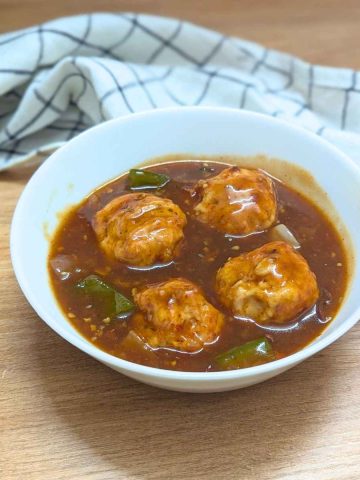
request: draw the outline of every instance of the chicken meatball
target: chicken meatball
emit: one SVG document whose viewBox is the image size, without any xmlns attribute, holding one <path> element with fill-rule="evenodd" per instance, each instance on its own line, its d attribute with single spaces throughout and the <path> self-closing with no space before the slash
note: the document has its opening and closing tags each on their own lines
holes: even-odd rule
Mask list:
<svg viewBox="0 0 360 480">
<path fill-rule="evenodd" d="M 147 344 L 154 348 L 172 348 L 186 352 L 193 352 L 201 350 L 206 344 L 210 344 L 216 341 L 223 325 L 224 319 L 223 315 L 206 300 L 200 288 L 186 279 L 176 278 L 163 283 L 152 285 L 139 292 L 134 292 L 134 299 L 141 312 L 134 315 L 133 320 L 133 326 L 136 333 L 144 339 Z"/>
<path fill-rule="evenodd" d="M 170 262 L 179 252 L 181 242 L 184 236 L 183 229 L 186 224 L 186 217 L 182 210 L 169 199 L 159 197 L 154 195 L 143 193 L 132 193 L 116 197 L 96 213 L 93 222 L 93 227 L 101 247 L 109 255 L 130 265 L 139 266 L 149 266 L 159 262 Z"/>
<path fill-rule="evenodd" d="M 310 269 L 305 259 L 285 242 L 275 241 L 264 245 L 257 249 L 228 260 L 224 266 L 218 270 L 216 278 L 216 289 L 222 303 L 230 309 L 235 315 L 250 318 L 260 323 L 272 322 L 277 323 L 284 323 L 292 319 L 314 305 L 318 298 L 319 292 L 315 275 Z"/>
<path fill-rule="evenodd" d="M 196 205 L 194 212 L 198 220 L 211 226 L 222 232 L 232 235 L 245 235 L 264 230 L 271 226 L 276 219 L 277 207 L 276 196 L 273 183 L 270 177 L 261 171 L 235 167 L 231 167 L 224 170 L 218 175 L 209 179 L 199 181 L 195 190 L 201 196 L 201 201 Z"/>
</svg>

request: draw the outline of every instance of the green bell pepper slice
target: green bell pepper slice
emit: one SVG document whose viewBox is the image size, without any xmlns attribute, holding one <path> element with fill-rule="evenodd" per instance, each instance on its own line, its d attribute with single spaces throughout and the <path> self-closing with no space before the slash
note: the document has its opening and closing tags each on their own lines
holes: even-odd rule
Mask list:
<svg viewBox="0 0 360 480">
<path fill-rule="evenodd" d="M 82 292 L 90 297 L 98 304 L 106 316 L 112 317 L 131 312 L 135 307 L 133 302 L 109 285 L 106 282 L 96 275 L 90 275 L 78 283 L 77 286 Z"/>
<path fill-rule="evenodd" d="M 250 341 L 240 346 L 235 347 L 217 356 L 215 360 L 216 360 L 217 365 L 223 369 L 236 369 L 249 367 L 269 362 L 276 359 L 275 358 L 274 352 L 271 344 L 267 338 L 263 337 L 258 339 Z"/>
<path fill-rule="evenodd" d="M 152 189 L 156 189 L 164 187 L 170 180 L 168 176 L 164 174 L 160 174 L 152 172 L 146 170 L 136 169 L 130 169 L 128 176 L 128 184 L 131 190 Z"/>
</svg>

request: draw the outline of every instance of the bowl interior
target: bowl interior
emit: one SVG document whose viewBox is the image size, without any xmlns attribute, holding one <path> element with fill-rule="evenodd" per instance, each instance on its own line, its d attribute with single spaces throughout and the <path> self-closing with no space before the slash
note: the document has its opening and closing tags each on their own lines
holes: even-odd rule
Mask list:
<svg viewBox="0 0 360 480">
<path fill-rule="evenodd" d="M 351 287 L 336 318 L 314 344 L 328 338 L 328 343 L 345 331 L 357 320 L 360 291 L 359 263 L 356 252 L 360 251 L 360 236 L 356 221 L 360 210 L 359 173 L 356 166 L 338 151 L 317 137 L 268 117 L 227 109 L 185 109 L 150 112 L 108 122 L 79 136 L 54 154 L 36 173 L 26 187 L 16 210 L 12 229 L 11 246 L 14 267 L 21 286 L 28 299 L 40 316 L 55 330 L 80 348 L 96 356 L 96 349 L 73 329 L 59 309 L 49 285 L 47 269 L 47 259 L 50 236 L 58 224 L 60 213 L 69 206 L 80 201 L 97 187 L 150 158 L 177 153 L 193 155 L 230 155 L 252 156 L 261 154 L 283 160 L 291 164 L 300 166 L 310 172 L 327 195 L 323 200 L 332 206 L 329 212 L 339 228 L 348 248 L 353 270 Z M 267 160 L 266 169 L 278 176 L 287 176 L 291 183 L 291 175 L 282 162 Z M 311 190 L 306 178 L 303 182 L 304 189 Z M 305 348 L 303 358 L 307 356 Z"/>
</svg>

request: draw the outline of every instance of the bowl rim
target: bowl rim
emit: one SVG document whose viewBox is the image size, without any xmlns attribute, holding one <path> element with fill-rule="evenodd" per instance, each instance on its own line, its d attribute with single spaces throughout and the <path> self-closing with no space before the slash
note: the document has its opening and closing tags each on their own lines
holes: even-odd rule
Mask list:
<svg viewBox="0 0 360 480">
<path fill-rule="evenodd" d="M 70 150 L 75 142 L 97 131 L 104 130 L 115 124 L 121 128 L 121 124 L 164 115 L 172 115 L 187 112 L 191 115 L 206 113 L 215 115 L 220 114 L 257 120 L 290 131 L 294 131 L 328 150 L 340 160 L 342 164 L 360 182 L 360 169 L 354 161 L 340 150 L 318 135 L 301 127 L 267 115 L 255 112 L 224 107 L 171 107 L 135 113 L 109 120 L 86 130 L 68 142 L 53 153 L 49 157 L 34 173 L 21 193 L 14 211 L 10 232 L 10 247 L 11 259 L 16 278 L 24 295 L 34 310 L 47 325 L 59 335 L 71 344 L 103 363 L 126 372 L 159 379 L 184 380 L 192 382 L 206 382 L 220 380 L 230 380 L 260 376 L 288 369 L 324 349 L 343 335 L 357 323 L 360 317 L 360 306 L 331 333 L 323 338 L 317 337 L 317 343 L 311 343 L 300 350 L 284 358 L 261 365 L 242 369 L 222 371 L 191 372 L 170 370 L 152 367 L 131 362 L 109 354 L 93 345 L 74 328 L 69 321 L 70 330 L 67 330 L 57 323 L 41 302 L 34 298 L 33 291 L 26 272 L 23 267 L 21 259 L 23 255 L 19 249 L 17 239 L 21 230 L 22 211 L 32 193 L 43 181 L 54 163 L 58 162 L 58 157 Z M 60 314 L 65 315 L 57 304 Z M 348 291 L 352 288 L 349 284 Z"/>
</svg>

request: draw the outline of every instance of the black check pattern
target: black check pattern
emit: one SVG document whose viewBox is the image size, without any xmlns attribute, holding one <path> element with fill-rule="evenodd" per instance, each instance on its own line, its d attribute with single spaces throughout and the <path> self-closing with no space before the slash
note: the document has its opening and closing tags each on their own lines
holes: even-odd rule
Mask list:
<svg viewBox="0 0 360 480">
<path fill-rule="evenodd" d="M 185 22 L 172 19 L 134 14 L 96 13 L 51 21 L 36 27 L 0 36 L 0 170 L 15 165 L 39 154 L 42 159 L 53 150 L 91 126 L 103 121 L 130 113 L 164 107 L 193 105 L 222 106 L 256 111 L 295 123 L 325 137 L 360 161 L 360 82 L 358 72 L 348 69 L 339 69 L 310 65 L 297 58 L 242 40 L 228 37 Z"/>
</svg>

